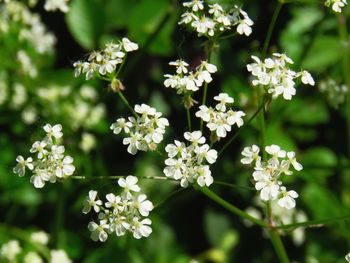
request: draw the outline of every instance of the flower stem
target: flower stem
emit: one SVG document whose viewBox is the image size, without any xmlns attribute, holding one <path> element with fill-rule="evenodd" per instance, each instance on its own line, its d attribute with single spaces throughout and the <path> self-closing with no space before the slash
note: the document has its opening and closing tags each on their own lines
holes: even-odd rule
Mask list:
<svg viewBox="0 0 350 263">
<path fill-rule="evenodd" d="M 243 130 L 250 124 L 264 107 L 266 103 L 266 101 L 263 101 L 256 111 L 245 124 L 242 128 L 238 129 L 237 131 L 225 145 L 220 149 L 218 154 L 221 155 L 226 148 L 235 140 L 242 131 Z"/>
<path fill-rule="evenodd" d="M 216 194 L 208 188 L 206 187 L 202 187 L 198 189 L 208 197 L 212 200 L 220 205 L 225 208 L 232 213 L 240 217 L 248 220 L 264 228 L 268 227 L 268 226 L 265 222 L 254 217 L 243 211 L 232 204 L 228 202 Z"/>
<path fill-rule="evenodd" d="M 119 96 L 125 105 L 133 114 L 136 118 L 138 117 L 137 113 L 134 110 L 130 105 L 128 101 L 124 95 L 123 95 L 122 91 L 119 91 L 117 92 Z"/>
<path fill-rule="evenodd" d="M 269 25 L 266 37 L 264 43 L 262 52 L 262 56 L 263 58 L 266 56 L 270 43 L 273 31 L 275 26 L 280 12 L 283 5 L 283 3 L 282 2 L 278 2 Z"/>
<path fill-rule="evenodd" d="M 319 227 L 325 225 L 334 223 L 340 221 L 350 220 L 350 214 L 346 214 L 348 215 L 344 215 L 330 218 L 324 219 L 313 220 L 302 222 L 301 222 L 290 224 L 285 225 L 277 226 L 274 228 L 281 229 L 293 229 L 293 230 L 300 227 Z"/>
<path fill-rule="evenodd" d="M 280 262 L 283 263 L 288 263 L 290 262 L 279 234 L 276 229 L 272 229 L 269 233 L 271 241 L 273 245 Z"/>
<path fill-rule="evenodd" d="M 270 228 L 269 233 L 271 241 L 278 257 L 281 263 L 290 263 L 289 259 L 284 247 L 283 243 L 277 230 L 273 228 Z M 283 5 L 283 0 L 278 1 L 278 2 L 269 25 L 262 51 L 262 56 L 263 60 L 266 57 L 268 49 L 270 45 L 272 34 L 274 29 L 280 12 Z M 266 161 L 266 153 L 265 149 L 266 143 L 266 131 L 265 112 L 265 108 L 263 105 L 262 111 L 259 112 L 258 120 L 259 120 L 262 155 L 263 160 Z M 256 90 L 257 101 L 257 105 L 261 105 L 264 100 L 263 95 L 264 97 L 264 91 L 262 86 L 258 86 Z M 272 216 L 271 205 L 269 201 L 266 205 L 266 213 L 268 220 L 270 226 L 272 221 Z"/>
<path fill-rule="evenodd" d="M 350 61 L 349 42 L 349 38 L 347 30 L 347 25 L 346 17 L 343 15 L 338 15 L 338 27 L 340 40 L 344 47 L 343 51 L 342 62 L 344 80 L 349 89 L 350 86 Z M 350 159 L 350 88 L 348 91 L 346 103 L 347 128 L 348 132 L 348 156 Z"/>
<path fill-rule="evenodd" d="M 206 82 L 205 81 L 204 86 L 202 101 L 202 105 L 204 105 L 206 104 L 207 96 L 208 83 Z M 207 61 L 209 64 L 211 60 L 212 50 L 213 44 L 209 44 L 206 50 L 207 56 Z M 201 118 L 200 123 L 200 130 L 203 131 L 203 121 Z"/>
<path fill-rule="evenodd" d="M 190 108 L 186 108 L 187 116 L 188 128 L 190 132 L 192 131 L 191 118 L 190 112 Z"/>
<path fill-rule="evenodd" d="M 105 179 L 110 180 L 114 180 L 128 177 L 125 175 L 116 175 L 114 176 L 95 176 L 91 177 L 81 176 L 70 176 L 69 178 L 77 180 L 100 180 Z M 162 180 L 175 181 L 171 179 L 171 178 L 159 176 L 144 176 L 140 177 L 137 178 L 141 179 L 159 180 Z"/>
</svg>

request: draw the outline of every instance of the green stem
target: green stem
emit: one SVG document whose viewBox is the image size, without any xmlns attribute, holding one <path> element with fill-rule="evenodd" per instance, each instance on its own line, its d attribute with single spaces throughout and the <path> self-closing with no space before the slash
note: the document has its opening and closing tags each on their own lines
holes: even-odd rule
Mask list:
<svg viewBox="0 0 350 263">
<path fill-rule="evenodd" d="M 187 116 L 188 128 L 190 132 L 192 131 L 191 118 L 190 112 L 190 108 L 186 108 Z"/>
<path fill-rule="evenodd" d="M 271 241 L 278 257 L 280 262 L 283 263 L 288 263 L 290 262 L 279 234 L 277 231 L 277 230 L 274 229 L 269 232 L 269 233 Z"/>
<path fill-rule="evenodd" d="M 283 4 L 282 2 L 278 2 L 269 25 L 266 37 L 264 43 L 262 52 L 262 56 L 263 58 L 266 56 L 271 39 L 273 31 L 277 21 L 277 19 L 282 8 Z"/>
<path fill-rule="evenodd" d="M 225 186 L 235 189 L 238 189 L 250 191 L 255 191 L 255 188 L 253 187 L 242 186 L 229 183 L 221 181 L 214 180 L 213 184 Z"/>
<path fill-rule="evenodd" d="M 154 204 L 154 209 L 155 209 L 164 203 L 172 197 L 178 193 L 179 193 L 185 190 L 187 188 L 182 188 L 182 187 L 172 192 L 164 199 L 155 205 Z"/>
<path fill-rule="evenodd" d="M 232 213 L 240 217 L 248 220 L 262 227 L 267 228 L 268 226 L 265 222 L 256 218 L 241 210 L 235 206 L 225 200 L 206 187 L 202 187 L 198 189 L 208 197 L 212 200 L 220 205 L 225 208 Z"/>
<path fill-rule="evenodd" d="M 114 180 L 128 177 L 125 175 L 117 175 L 115 176 L 95 176 L 91 177 L 81 176 L 70 176 L 69 178 L 77 180 L 100 180 L 105 179 L 110 180 Z M 142 177 L 137 177 L 140 179 L 160 180 L 161 180 L 176 181 L 170 178 L 159 176 L 144 176 Z"/>
<path fill-rule="evenodd" d="M 331 218 L 323 219 L 313 220 L 302 222 L 295 223 L 286 225 L 277 226 L 274 228 L 281 229 L 295 229 L 301 227 L 318 227 L 324 225 L 331 224 L 340 221 L 349 220 L 350 218 L 350 214 L 346 214 L 348 215 L 344 215 Z"/>
<path fill-rule="evenodd" d="M 206 82 L 205 81 L 204 86 L 202 101 L 202 105 L 205 105 L 206 103 L 207 97 L 208 83 Z M 211 60 L 212 50 L 212 45 L 211 43 L 209 49 L 208 47 L 207 56 L 207 61 L 209 64 Z M 203 131 L 203 121 L 201 118 L 200 123 L 200 130 Z"/>
<path fill-rule="evenodd" d="M 343 15 L 338 15 L 338 22 L 339 36 L 344 47 L 343 49 L 342 62 L 343 71 L 344 77 L 345 82 L 348 87 L 350 87 L 350 63 L 349 40 L 348 31 L 347 33 L 346 17 Z M 348 134 L 348 156 L 350 159 L 350 88 L 348 91 L 346 105 L 347 126 Z"/>
<path fill-rule="evenodd" d="M 119 96 L 125 105 L 133 114 L 136 118 L 138 117 L 137 113 L 134 110 L 130 105 L 128 101 L 124 95 L 123 95 L 122 91 L 119 91 L 117 92 Z"/>
<path fill-rule="evenodd" d="M 237 130 L 237 131 L 231 138 L 219 151 L 218 155 L 221 155 L 226 148 L 235 140 L 242 131 L 243 130 L 250 124 L 264 107 L 266 103 L 267 102 L 263 101 L 256 111 L 245 124 L 244 126 Z"/>
</svg>

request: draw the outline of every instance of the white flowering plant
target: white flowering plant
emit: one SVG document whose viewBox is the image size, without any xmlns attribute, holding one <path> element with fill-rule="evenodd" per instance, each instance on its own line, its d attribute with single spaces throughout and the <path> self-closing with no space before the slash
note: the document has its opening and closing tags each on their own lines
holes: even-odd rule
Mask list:
<svg viewBox="0 0 350 263">
<path fill-rule="evenodd" d="M 348 243 L 350 235 L 348 227 L 350 200 L 349 110 L 350 60 L 348 25 L 349 13 L 346 0 L 299 1 L 293 0 L 258 1 L 188 0 L 181 1 L 163 0 L 122 1 L 118 0 L 0 0 L 0 262 L 34 263 L 109 262 L 116 257 L 121 262 L 283 262 L 344 262 L 350 260 Z"/>
</svg>

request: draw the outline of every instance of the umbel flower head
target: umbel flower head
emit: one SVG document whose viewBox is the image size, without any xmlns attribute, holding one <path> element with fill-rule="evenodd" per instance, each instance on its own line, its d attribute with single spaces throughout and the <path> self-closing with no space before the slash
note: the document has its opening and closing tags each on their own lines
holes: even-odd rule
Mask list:
<svg viewBox="0 0 350 263">
<path fill-rule="evenodd" d="M 212 133 L 213 132 L 219 139 L 226 137 L 227 133 L 231 131 L 231 127 L 235 124 L 239 127 L 243 126 L 243 121 L 242 117 L 246 115 L 243 111 L 233 111 L 232 109 L 228 109 L 227 105 L 234 103 L 234 99 L 225 93 L 221 93 L 213 98 L 218 102 L 215 107 L 216 108 L 208 107 L 205 105 L 201 105 L 195 115 L 200 118 L 207 123 L 206 125 Z"/>
<path fill-rule="evenodd" d="M 128 137 L 123 138 L 123 144 L 128 146 L 127 151 L 131 154 L 136 154 L 138 150 L 142 151 L 155 150 L 158 144 L 163 140 L 163 136 L 165 132 L 165 128 L 170 125 L 166 118 L 162 117 L 162 113 L 156 111 L 156 109 L 145 104 L 135 105 L 134 109 L 137 116 L 128 117 L 128 121 L 124 118 L 120 118 L 116 120 L 116 122 L 111 125 L 110 128 L 116 135 L 123 131 Z"/>
<path fill-rule="evenodd" d="M 342 8 L 346 6 L 347 4 L 347 0 L 326 0 L 325 5 L 325 6 L 330 7 L 331 7 L 334 12 L 340 13 L 342 12 Z"/>
<path fill-rule="evenodd" d="M 211 74 L 215 73 L 217 71 L 217 67 L 213 64 L 211 64 L 206 61 L 202 61 L 200 65 L 193 71 L 188 70 L 189 64 L 183 60 L 180 59 L 169 63 L 169 65 L 176 67 L 176 74 L 172 75 L 170 73 L 163 76 L 167 78 L 164 82 L 164 86 L 172 88 L 176 90 L 178 94 L 182 94 L 191 93 L 197 91 L 205 83 L 210 83 L 212 80 Z"/>
<path fill-rule="evenodd" d="M 97 196 L 97 191 L 91 190 L 87 198 L 86 198 L 82 212 L 86 214 L 90 212 L 93 209 L 98 215 L 98 223 L 91 221 L 88 225 L 88 227 L 91 232 L 91 238 L 95 241 L 105 242 L 110 234 L 114 233 L 118 236 L 123 236 L 128 232 L 132 233 L 134 238 L 139 239 L 143 237 L 147 237 L 152 233 L 151 220 L 147 217 L 153 209 L 153 205 L 151 201 L 147 200 L 147 196 L 144 194 L 139 194 L 140 188 L 137 184 L 138 180 L 137 177 L 129 175 L 125 178 L 121 178 L 117 181 L 119 185 L 123 190 L 119 196 L 112 193 L 106 194 L 106 201 L 103 203 Z"/>
<path fill-rule="evenodd" d="M 169 158 L 165 160 L 166 166 L 163 171 L 165 176 L 176 180 L 180 180 L 180 186 L 185 187 L 192 183 L 196 183 L 200 186 L 210 186 L 213 182 L 213 177 L 211 176 L 210 165 L 216 162 L 217 156 L 217 151 L 210 148 L 208 144 L 205 144 L 206 140 L 202 135 L 202 131 L 196 131 L 192 132 L 185 132 L 184 135 L 188 145 L 175 139 L 174 144 L 168 144 L 165 149 Z"/>
<path fill-rule="evenodd" d="M 265 146 L 265 152 L 271 156 L 267 161 L 263 161 L 259 154 L 260 148 L 254 144 L 251 147 L 245 147 L 242 152 L 243 158 L 241 159 L 241 163 L 249 165 L 254 164 L 254 171 L 252 175 L 255 183 L 255 188 L 259 191 L 261 200 L 264 201 L 268 201 L 277 200 L 278 205 L 287 209 L 291 209 L 295 207 L 295 200 L 299 195 L 293 190 L 288 191 L 282 184 L 281 177 L 283 175 L 292 175 L 293 173 L 292 169 L 299 171 L 303 169 L 302 165 L 297 162 L 294 151 L 287 152 L 281 149 L 279 146 L 275 145 Z"/>
<path fill-rule="evenodd" d="M 37 188 L 42 188 L 48 181 L 52 183 L 56 182 L 57 179 L 64 179 L 72 175 L 75 170 L 72 157 L 64 154 L 65 150 L 65 147 L 59 143 L 59 139 L 63 136 L 62 127 L 59 123 L 53 126 L 46 124 L 43 128 L 46 133 L 44 140 L 34 142 L 30 150 L 33 156 L 26 158 L 20 155 L 16 158 L 17 164 L 13 171 L 21 177 L 25 175 L 27 169 L 31 171 L 32 175 L 29 181 Z"/>
<path fill-rule="evenodd" d="M 93 78 L 97 76 L 112 76 L 113 72 L 123 63 L 126 58 L 126 53 L 134 51 L 138 49 L 138 44 L 131 42 L 128 38 L 124 38 L 117 43 L 110 42 L 106 44 L 104 50 L 93 51 L 88 57 L 87 61 L 78 61 L 73 64 L 75 69 L 74 73 L 76 77 L 84 73 L 87 80 Z"/>
<path fill-rule="evenodd" d="M 272 98 L 276 98 L 282 95 L 285 100 L 291 100 L 296 93 L 295 84 L 294 79 L 301 78 L 301 83 L 314 86 L 315 82 L 309 72 L 305 71 L 296 72 L 290 69 L 289 65 L 293 64 L 293 60 L 286 55 L 278 53 L 274 53 L 272 58 L 267 58 L 263 61 L 254 55 L 250 57 L 255 61 L 252 63 L 247 65 L 247 69 L 254 77 L 252 81 L 253 86 L 261 85 L 265 88 L 268 93 L 272 94 Z"/>
<path fill-rule="evenodd" d="M 247 13 L 237 6 L 228 11 L 224 10 L 222 6 L 216 3 L 206 6 L 202 0 L 193 0 L 188 2 L 184 2 L 183 5 L 187 10 L 181 15 L 181 19 L 179 24 L 185 24 L 198 33 L 198 36 L 205 36 L 211 38 L 223 34 L 224 32 L 232 30 L 235 26 L 238 34 L 243 35 L 249 36 L 252 32 L 251 27 L 254 23 L 249 17 Z"/>
</svg>

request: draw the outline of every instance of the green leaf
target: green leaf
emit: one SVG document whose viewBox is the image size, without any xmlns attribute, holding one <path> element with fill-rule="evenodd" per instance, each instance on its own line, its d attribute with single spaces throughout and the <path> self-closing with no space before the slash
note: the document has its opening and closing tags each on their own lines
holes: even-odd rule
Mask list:
<svg viewBox="0 0 350 263">
<path fill-rule="evenodd" d="M 329 114 L 326 107 L 324 103 L 321 102 L 314 99 L 310 100 L 306 99 L 301 99 L 297 98 L 292 101 L 294 102 L 289 104 L 284 116 L 291 122 L 297 124 L 308 125 L 313 125 L 325 123 L 329 122 Z"/>
<path fill-rule="evenodd" d="M 303 201 L 307 204 L 309 209 L 311 210 L 313 215 L 312 218 L 319 219 L 330 218 L 331 216 L 335 216 L 339 215 L 346 210 L 341 209 L 339 202 L 332 192 L 317 185 L 313 184 L 310 184 L 306 187 L 305 187 L 300 195 L 303 199 Z"/>
<path fill-rule="evenodd" d="M 224 215 L 213 211 L 214 210 L 208 210 L 205 212 L 204 219 L 204 223 L 207 235 L 209 240 L 213 247 L 216 247 L 223 242 L 223 239 L 225 235 L 231 228 L 229 219 Z"/>
<path fill-rule="evenodd" d="M 322 147 L 315 147 L 305 152 L 300 159 L 301 163 L 305 166 L 305 170 L 301 171 L 299 175 L 307 180 L 316 181 L 320 183 L 326 183 L 326 178 L 335 172 L 330 169 L 307 169 L 307 166 L 311 168 L 318 165 L 325 166 L 329 166 L 331 167 L 337 165 L 337 157 L 330 149 Z"/>
<path fill-rule="evenodd" d="M 105 23 L 105 15 L 104 11 L 103 6 L 99 1 L 95 0 L 74 0 L 70 6 L 70 10 L 66 17 L 66 22 L 71 33 L 75 39 L 80 45 L 86 49 L 91 49 L 96 48 L 98 42 L 100 38 L 104 31 Z"/>
<path fill-rule="evenodd" d="M 266 134 L 266 145 L 276 144 L 280 146 L 281 148 L 289 151 L 290 150 L 295 150 L 296 148 L 294 141 L 291 138 L 281 126 L 280 123 L 275 122 L 277 123 L 272 123 L 267 125 Z"/>
<path fill-rule="evenodd" d="M 165 55 L 170 54 L 173 49 L 173 44 L 171 40 L 171 36 L 177 21 L 177 12 L 175 11 L 169 14 L 169 1 L 159 0 L 144 0 L 134 8 L 129 18 L 128 27 L 130 34 L 130 38 L 143 46 L 157 30 L 159 26 L 162 22 L 165 22 L 161 29 L 152 41 L 151 45 L 148 48 L 150 52 L 154 54 Z"/>
<path fill-rule="evenodd" d="M 337 63 L 340 59 L 342 55 L 341 48 L 341 43 L 338 37 L 334 36 L 318 36 L 315 40 L 310 49 L 303 62 L 302 66 L 309 71 L 318 72 L 322 72 L 328 67 L 332 66 Z"/>
</svg>

